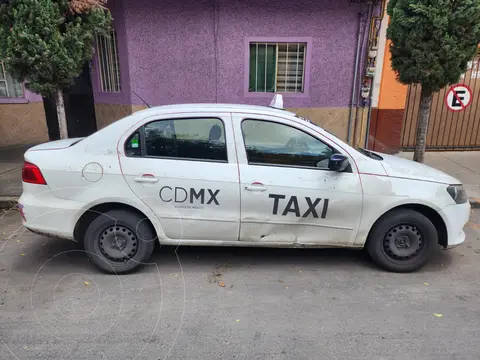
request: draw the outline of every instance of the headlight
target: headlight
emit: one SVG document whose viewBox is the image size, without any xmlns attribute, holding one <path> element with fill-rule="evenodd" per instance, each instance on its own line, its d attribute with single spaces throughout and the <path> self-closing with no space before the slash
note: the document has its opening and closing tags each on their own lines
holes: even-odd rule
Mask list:
<svg viewBox="0 0 480 360">
<path fill-rule="evenodd" d="M 462 204 L 467 202 L 468 201 L 466 193 L 462 185 L 450 185 L 447 189 L 447 191 L 455 202 L 458 204 Z"/>
</svg>

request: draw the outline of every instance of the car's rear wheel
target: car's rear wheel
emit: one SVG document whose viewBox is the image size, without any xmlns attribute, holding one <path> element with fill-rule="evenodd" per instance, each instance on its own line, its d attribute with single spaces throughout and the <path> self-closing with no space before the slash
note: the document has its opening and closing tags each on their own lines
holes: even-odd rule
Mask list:
<svg viewBox="0 0 480 360">
<path fill-rule="evenodd" d="M 409 209 L 398 209 L 390 212 L 385 215 L 375 224 L 370 233 L 366 244 L 367 250 L 373 260 L 383 268 L 389 271 L 400 272 L 412 272 L 422 267 L 429 259 L 435 246 L 438 242 L 438 235 L 435 227 L 427 217 L 416 211 Z"/>
<path fill-rule="evenodd" d="M 127 273 L 136 269 L 149 259 L 154 249 L 155 233 L 151 225 L 145 218 L 134 212 L 126 210 L 110 210 L 95 218 L 88 226 L 85 233 L 84 242 L 84 246 L 90 260 L 94 264 L 103 271 L 111 273 Z"/>
</svg>

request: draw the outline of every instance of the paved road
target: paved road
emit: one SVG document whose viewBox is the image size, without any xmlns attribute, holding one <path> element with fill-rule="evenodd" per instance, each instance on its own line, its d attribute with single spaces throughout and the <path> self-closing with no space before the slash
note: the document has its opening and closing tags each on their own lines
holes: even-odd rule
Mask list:
<svg viewBox="0 0 480 360">
<path fill-rule="evenodd" d="M 433 261 L 420 272 L 412 274 L 394 274 L 381 271 L 358 252 L 342 250 L 303 250 L 207 248 L 160 248 L 154 255 L 154 263 L 135 274 L 117 277 L 101 274 L 95 270 L 75 243 L 38 236 L 21 229 L 17 213 L 8 213 L 0 219 L 0 311 L 0 359 L 330 359 L 336 360 L 347 359 L 478 359 L 480 352 L 480 276 L 480 210 L 476 210 L 467 228 L 468 238 L 465 244 L 453 250 L 437 252 Z"/>
</svg>

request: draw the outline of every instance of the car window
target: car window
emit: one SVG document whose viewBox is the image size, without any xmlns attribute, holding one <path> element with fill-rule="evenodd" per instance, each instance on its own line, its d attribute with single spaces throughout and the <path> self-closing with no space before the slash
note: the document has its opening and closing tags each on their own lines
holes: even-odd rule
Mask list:
<svg viewBox="0 0 480 360">
<path fill-rule="evenodd" d="M 335 153 L 334 149 L 316 138 L 296 128 L 286 125 L 268 121 L 247 119 L 242 122 L 242 131 L 249 164 L 261 164 L 310 167 L 327 169 L 329 158 Z"/>
<path fill-rule="evenodd" d="M 197 159 L 215 161 L 227 161 L 227 150 L 226 146 L 224 124 L 220 119 L 214 118 L 195 118 L 189 119 L 160 120 L 149 123 L 144 126 L 146 156 L 192 159 Z"/>
<path fill-rule="evenodd" d="M 141 156 L 141 155 L 141 154 L 140 133 L 137 131 L 131 135 L 128 139 L 125 144 L 125 152 L 127 156 Z"/>
</svg>

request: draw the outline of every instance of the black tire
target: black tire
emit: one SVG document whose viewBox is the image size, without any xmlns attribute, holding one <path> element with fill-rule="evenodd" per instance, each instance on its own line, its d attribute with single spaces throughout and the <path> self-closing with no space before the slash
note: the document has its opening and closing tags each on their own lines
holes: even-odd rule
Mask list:
<svg viewBox="0 0 480 360">
<path fill-rule="evenodd" d="M 388 271 L 397 272 L 412 272 L 420 268 L 427 263 L 438 241 L 438 235 L 435 227 L 427 217 L 416 211 L 408 209 L 399 209 L 389 212 L 379 219 L 372 229 L 369 235 L 366 246 L 368 252 L 374 261 L 380 266 Z"/>
<path fill-rule="evenodd" d="M 143 217 L 137 213 L 131 211 L 118 209 L 107 211 L 94 219 L 88 226 L 84 238 L 84 247 L 91 262 L 104 272 L 118 274 L 130 272 L 140 267 L 144 262 L 149 260 L 154 249 L 156 238 L 155 232 L 150 223 Z"/>
</svg>

